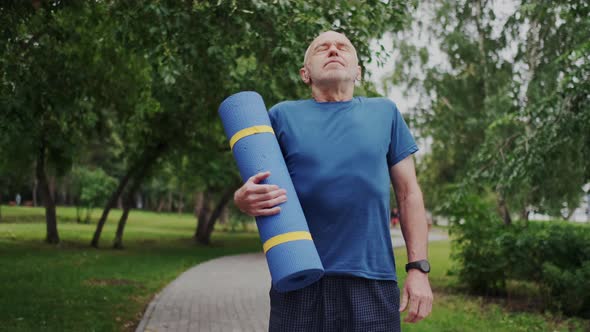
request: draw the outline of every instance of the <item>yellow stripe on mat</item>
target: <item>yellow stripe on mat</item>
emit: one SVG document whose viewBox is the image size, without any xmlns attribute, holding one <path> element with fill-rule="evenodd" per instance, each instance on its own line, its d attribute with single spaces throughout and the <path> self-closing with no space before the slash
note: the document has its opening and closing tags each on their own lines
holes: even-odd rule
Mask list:
<svg viewBox="0 0 590 332">
<path fill-rule="evenodd" d="M 243 129 L 237 132 L 231 137 L 230 142 L 230 148 L 233 149 L 233 146 L 241 139 L 248 136 L 259 133 L 263 133 L 268 132 L 274 134 L 273 128 L 269 126 L 265 125 L 262 125 L 258 126 L 254 126 Z"/>
<path fill-rule="evenodd" d="M 263 245 L 263 250 L 265 254 L 269 250 L 273 247 L 280 244 L 287 242 L 299 240 L 312 240 L 311 233 L 304 231 L 298 231 L 294 232 L 290 232 L 278 235 L 271 238 L 266 241 Z"/>
</svg>

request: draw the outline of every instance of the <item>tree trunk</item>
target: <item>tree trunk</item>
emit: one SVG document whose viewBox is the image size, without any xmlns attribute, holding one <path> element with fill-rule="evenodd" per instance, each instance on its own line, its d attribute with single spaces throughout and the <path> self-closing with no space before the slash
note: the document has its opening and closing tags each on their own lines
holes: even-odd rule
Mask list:
<svg viewBox="0 0 590 332">
<path fill-rule="evenodd" d="M 134 205 L 135 201 L 135 194 L 138 190 L 143 180 L 146 176 L 157 157 L 152 159 L 150 163 L 146 163 L 137 173 L 134 177 L 129 189 L 127 193 L 123 199 L 123 213 L 119 221 L 114 242 L 113 247 L 116 249 L 123 249 L 123 235 L 127 220 L 129 214 Z"/>
<path fill-rule="evenodd" d="M 48 177 L 48 187 L 49 185 L 50 194 L 54 202 L 54 204 L 57 204 L 59 200 L 58 197 L 56 189 L 57 185 L 56 184 L 56 177 L 53 175 L 52 175 Z"/>
<path fill-rule="evenodd" d="M 527 224 L 529 220 L 529 217 L 530 211 L 527 206 L 524 206 L 521 211 L 520 216 L 521 220 L 525 221 Z"/>
<path fill-rule="evenodd" d="M 211 213 L 211 193 L 209 190 L 205 190 L 202 194 L 202 199 L 201 206 L 198 213 L 197 220 L 197 226 L 194 235 L 195 240 L 199 243 L 199 235 L 206 233 L 206 223 Z"/>
<path fill-rule="evenodd" d="M 211 213 L 210 212 L 209 218 L 199 219 L 199 227 L 197 227 L 197 231 L 196 238 L 197 242 L 207 245 L 210 244 L 210 237 L 214 228 L 215 223 L 221 214 L 223 209 L 232 197 L 234 189 L 229 187 L 222 195 L 222 196 Z"/>
<path fill-rule="evenodd" d="M 219 223 L 224 225 L 228 224 L 229 220 L 229 208 L 226 206 L 225 206 L 222 211 L 221 215 L 220 216 Z"/>
<path fill-rule="evenodd" d="M 178 214 L 182 214 L 183 213 L 184 205 L 184 194 L 181 190 L 178 195 L 178 201 L 177 210 Z"/>
<path fill-rule="evenodd" d="M 81 211 L 82 207 L 77 204 L 75 208 L 76 210 L 76 220 L 79 225 L 82 221 L 81 220 Z"/>
<path fill-rule="evenodd" d="M 144 202 L 140 192 L 138 190 L 134 196 L 133 207 L 137 208 L 138 209 L 144 209 Z"/>
<path fill-rule="evenodd" d="M 503 196 L 500 193 L 498 200 L 498 208 L 505 225 L 510 225 L 512 222 L 508 208 L 508 207 Z"/>
<path fill-rule="evenodd" d="M 93 212 L 93 207 L 88 207 L 87 211 L 86 212 L 86 216 L 84 222 L 85 224 L 89 224 L 91 220 L 92 210 Z"/>
<path fill-rule="evenodd" d="M 119 182 L 118 186 L 114 192 L 111 195 L 109 199 L 97 224 L 96 229 L 91 242 L 92 247 L 98 248 L 99 244 L 100 237 L 105 223 L 112 208 L 117 202 L 120 196 L 131 177 L 135 170 L 134 168 L 131 168 Z"/>
<path fill-rule="evenodd" d="M 143 158 L 138 159 L 138 162 L 133 165 L 119 182 L 118 186 L 109 199 L 98 222 L 91 244 L 92 247 L 98 248 L 100 238 L 103 227 L 112 208 L 115 204 L 131 178 L 135 174 L 139 171 L 145 173 L 157 159 L 165 150 L 167 146 L 165 144 L 159 143 L 153 151 L 145 151 Z M 136 180 L 137 182 L 145 176 L 138 176 Z"/>
<path fill-rule="evenodd" d="M 486 53 L 485 42 L 486 37 L 484 28 L 482 26 L 482 19 L 484 15 L 484 5 L 481 0 L 477 0 L 475 3 L 476 14 L 475 18 L 476 28 L 478 32 L 478 49 L 480 53 L 480 65 L 482 66 L 483 70 L 482 84 L 483 88 L 483 96 L 481 100 L 484 101 L 489 94 L 488 85 L 488 80 L 489 76 L 488 71 L 487 57 Z"/>
<path fill-rule="evenodd" d="M 38 183 L 37 176 L 35 176 L 34 179 L 33 183 L 32 194 L 33 206 L 36 207 L 38 206 L 37 195 Z"/>
<path fill-rule="evenodd" d="M 167 212 L 172 212 L 173 206 L 173 196 L 171 191 L 168 192 L 168 197 Z"/>
<path fill-rule="evenodd" d="M 39 150 L 39 153 L 37 157 L 36 170 L 36 175 L 41 192 L 43 203 L 45 207 L 46 225 L 46 242 L 56 244 L 60 241 L 57 228 L 56 211 L 55 203 L 51 194 L 47 177 L 45 171 L 45 147 L 43 143 Z"/>
<path fill-rule="evenodd" d="M 198 219 L 198 217 L 203 205 L 203 192 L 199 192 L 194 194 L 194 214 Z"/>
<path fill-rule="evenodd" d="M 158 209 L 157 207 L 157 211 L 159 214 L 162 210 L 165 204 L 165 202 L 164 198 L 160 198 L 159 200 Z"/>
<path fill-rule="evenodd" d="M 130 210 L 133 204 L 133 192 L 129 192 L 123 200 L 123 212 L 119 221 L 114 242 L 113 244 L 113 248 L 118 249 L 124 249 L 123 242 L 123 237 L 124 231 Z"/>
</svg>

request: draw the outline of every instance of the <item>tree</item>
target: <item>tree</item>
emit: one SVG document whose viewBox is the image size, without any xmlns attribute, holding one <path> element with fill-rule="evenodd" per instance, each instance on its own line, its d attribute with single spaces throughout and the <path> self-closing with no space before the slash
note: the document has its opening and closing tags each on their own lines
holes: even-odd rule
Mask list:
<svg viewBox="0 0 590 332">
<path fill-rule="evenodd" d="M 217 107 L 224 97 L 239 90 L 253 89 L 261 92 L 270 102 L 300 96 L 304 89 L 298 82 L 296 73 L 306 45 L 319 30 L 338 25 L 354 39 L 358 40 L 360 54 L 366 59 L 369 38 L 377 35 L 389 27 L 398 26 L 405 6 L 397 2 L 386 3 L 375 1 L 366 5 L 362 2 L 343 3 L 332 1 L 333 12 L 323 5 L 313 6 L 304 1 L 269 3 L 261 2 L 234 3 L 221 1 L 217 3 L 197 3 L 152 2 L 138 6 L 122 4 L 116 7 L 117 21 L 130 29 L 126 31 L 136 43 L 127 44 L 129 48 L 139 50 L 153 50 L 146 55 L 154 68 L 152 94 L 159 104 L 158 111 L 147 125 L 138 125 L 147 133 L 138 135 L 146 146 L 153 146 L 157 142 L 166 145 L 159 156 L 192 147 L 191 156 L 208 159 L 213 163 L 229 153 L 217 116 Z M 204 243 L 208 240 L 214 222 L 207 222 L 207 226 L 201 226 Z M 219 188 L 218 182 L 205 183 L 205 190 L 210 192 L 231 191 Z M 108 204 L 95 233 L 93 245 L 97 245 L 100 230 L 108 212 Z M 227 185 L 233 182 L 231 176 L 225 180 L 227 170 L 218 167 L 216 171 Z M 122 193 L 126 183 L 121 180 L 118 190 L 113 193 L 111 203 Z M 215 205 L 222 209 L 229 196 L 223 193 Z M 144 168 L 157 160 L 152 158 L 149 163 L 138 159 Z M 206 218 L 200 220 L 216 220 L 218 212 Z M 142 180 L 133 176 L 130 167 L 127 179 Z M 295 68 L 282 75 L 276 75 L 287 68 Z M 197 142 L 215 142 L 213 146 Z M 140 147 L 136 151 L 154 151 Z M 218 195 L 206 195 L 207 200 Z M 156 27 L 152 22 L 161 22 Z M 212 174 L 203 174 L 209 179 Z"/>
<path fill-rule="evenodd" d="M 72 170 L 73 181 L 71 193 L 77 197 L 76 205 L 77 217 L 78 223 L 82 222 L 81 215 L 82 209 L 86 209 L 86 215 L 83 223 L 89 223 L 92 210 L 98 206 L 103 205 L 112 189 L 116 184 L 116 180 L 108 175 L 100 168 L 95 169 L 91 169 L 84 167 L 77 167 Z"/>
<path fill-rule="evenodd" d="M 531 207 L 554 214 L 565 206 L 577 206 L 582 192 L 580 187 L 589 180 L 587 162 L 589 153 L 584 142 L 588 141 L 587 103 L 581 102 L 588 97 L 588 61 L 581 56 L 588 43 L 580 28 L 588 25 L 588 5 L 581 1 L 571 2 L 515 3 L 515 10 L 501 18 L 493 2 L 477 0 L 473 1 L 447 1 L 432 5 L 424 5 L 415 14 L 415 29 L 420 27 L 431 39 L 431 44 L 439 44 L 444 61 L 435 65 L 430 59 L 428 49 L 420 46 L 406 35 L 400 38 L 401 65 L 391 79 L 397 83 L 405 83 L 408 90 L 422 96 L 414 117 L 422 136 L 432 138 L 432 151 L 420 166 L 421 177 L 428 188 L 426 200 L 436 207 L 443 207 L 450 189 L 459 187 L 480 193 L 495 192 L 499 212 L 505 223 L 511 223 L 511 209 L 520 211 L 520 216 L 526 220 Z M 422 22 L 419 17 L 431 17 L 430 22 Z"/>
<path fill-rule="evenodd" d="M 584 57 L 590 46 L 588 39 L 581 31 L 590 27 L 590 7 L 585 1 L 559 1 L 548 3 L 521 4 L 508 20 L 504 31 L 507 38 L 514 40 L 526 33 L 526 40 L 521 41 L 514 59 L 516 64 L 527 69 L 515 73 L 514 81 L 521 81 L 519 107 L 515 113 L 498 119 L 488 126 L 485 145 L 480 150 L 476 162 L 480 165 L 485 164 L 489 171 L 482 174 L 476 173 L 477 178 L 492 182 L 505 183 L 506 192 L 521 199 L 522 218 L 526 219 L 530 207 L 559 217 L 563 208 L 567 209 L 566 218 L 578 207 L 583 194 L 582 186 L 590 180 L 588 161 L 590 154 L 588 146 L 590 135 L 590 120 L 588 103 L 590 92 L 590 61 Z M 510 147 L 500 162 L 489 159 L 490 153 L 502 146 Z"/>
<path fill-rule="evenodd" d="M 1 78 L 0 93 L 3 111 L 0 115 L 1 134 L 8 142 L 18 142 L 18 151 L 11 151 L 11 157 L 28 164 L 35 164 L 35 172 L 46 213 L 47 232 L 46 241 L 52 243 L 59 242 L 54 195 L 49 186 L 49 176 L 61 176 L 70 169 L 75 155 L 84 145 L 87 135 L 106 118 L 105 113 L 122 105 L 134 102 L 134 98 L 143 87 L 141 72 L 138 67 L 142 59 L 132 59 L 125 54 L 123 45 L 113 45 L 111 25 L 104 20 L 108 4 L 103 2 L 91 3 L 68 3 L 53 1 L 26 3 L 15 1 L 3 3 L 0 12 L 3 28 L 3 37 L 0 46 L 0 65 L 5 69 Z"/>
</svg>

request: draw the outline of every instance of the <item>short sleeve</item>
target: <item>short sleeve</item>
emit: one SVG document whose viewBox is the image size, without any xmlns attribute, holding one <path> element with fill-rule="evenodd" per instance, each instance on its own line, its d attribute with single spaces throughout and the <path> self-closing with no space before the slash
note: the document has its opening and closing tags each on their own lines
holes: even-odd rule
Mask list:
<svg viewBox="0 0 590 332">
<path fill-rule="evenodd" d="M 418 147 L 403 117 L 394 103 L 393 106 L 393 117 L 391 135 L 391 139 L 387 156 L 388 167 L 390 168 L 408 156 L 418 151 Z"/>
<path fill-rule="evenodd" d="M 275 105 L 269 109 L 268 113 L 271 124 L 274 130 L 276 128 L 276 124 L 277 118 L 276 120 L 277 105 Z"/>
<path fill-rule="evenodd" d="M 279 113 L 279 104 L 277 104 L 272 107 L 268 110 L 269 119 L 277 140 L 281 149 L 284 157 L 285 155 L 285 151 L 282 142 L 282 131 L 280 118 Z"/>
</svg>

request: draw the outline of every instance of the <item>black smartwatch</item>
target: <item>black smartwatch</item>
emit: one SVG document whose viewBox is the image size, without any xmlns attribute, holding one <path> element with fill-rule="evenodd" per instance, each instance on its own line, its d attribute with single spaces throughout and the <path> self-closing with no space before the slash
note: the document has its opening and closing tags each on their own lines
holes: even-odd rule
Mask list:
<svg viewBox="0 0 590 332">
<path fill-rule="evenodd" d="M 406 272 L 407 272 L 411 269 L 417 269 L 424 273 L 429 273 L 430 271 L 430 265 L 428 261 L 426 260 L 421 260 L 417 261 L 411 262 L 405 265 Z"/>
</svg>

